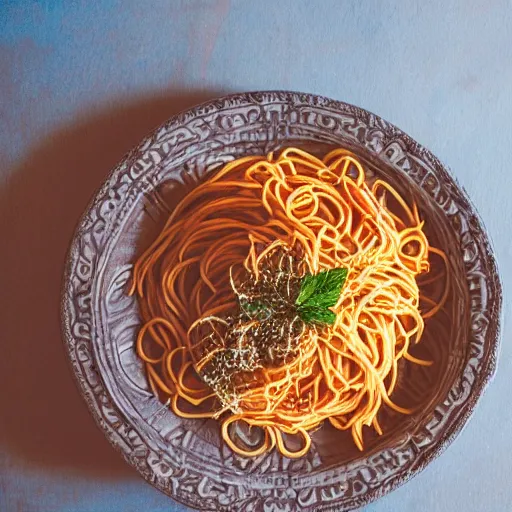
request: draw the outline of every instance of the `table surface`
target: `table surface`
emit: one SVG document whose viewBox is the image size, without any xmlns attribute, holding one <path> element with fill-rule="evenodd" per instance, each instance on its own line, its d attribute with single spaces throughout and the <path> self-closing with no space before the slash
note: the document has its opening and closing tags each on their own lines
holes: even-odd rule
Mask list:
<svg viewBox="0 0 512 512">
<path fill-rule="evenodd" d="M 145 134 L 174 113 L 203 100 L 231 92 L 280 88 L 321 94 L 359 105 L 394 123 L 439 156 L 451 169 L 478 209 L 494 243 L 505 292 L 512 286 L 512 238 L 505 219 L 512 219 L 510 152 L 512 144 L 512 2 L 504 0 L 416 1 L 267 0 L 69 1 L 1 0 L 0 5 L 0 226 L 2 356 L 0 363 L 0 511 L 75 512 L 187 511 L 144 482 L 113 450 L 96 426 L 79 396 L 67 367 L 59 331 L 59 292 L 66 249 L 78 217 L 107 172 Z M 446 453 L 411 482 L 364 509 L 371 512 L 429 511 L 502 512 L 512 510 L 510 475 L 512 468 L 512 409 L 509 405 L 512 372 L 511 301 L 505 296 L 502 330 L 502 349 L 498 373 L 466 429 Z"/>
</svg>

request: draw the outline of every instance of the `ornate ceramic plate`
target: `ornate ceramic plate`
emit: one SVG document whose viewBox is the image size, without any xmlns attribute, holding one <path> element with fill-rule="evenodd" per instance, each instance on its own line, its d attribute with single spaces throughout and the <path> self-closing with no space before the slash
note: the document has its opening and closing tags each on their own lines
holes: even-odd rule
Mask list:
<svg viewBox="0 0 512 512">
<path fill-rule="evenodd" d="M 99 427 L 123 456 L 149 482 L 173 498 L 193 508 L 211 511 L 347 511 L 365 504 L 399 486 L 438 456 L 462 429 L 496 368 L 501 291 L 491 247 L 480 221 L 466 195 L 435 156 L 391 124 L 365 110 L 319 96 L 286 92 L 257 92 L 230 96 L 200 105 L 174 117 L 148 137 L 113 170 L 82 217 L 72 241 L 67 262 L 62 301 L 63 330 L 66 347 L 77 383 Z M 218 424 L 212 420 L 186 420 L 176 417 L 150 393 L 142 367 L 133 348 L 140 321 L 136 301 L 126 295 L 133 261 L 156 235 L 176 201 L 219 165 L 246 154 L 263 154 L 291 144 L 320 154 L 337 145 L 351 148 L 365 162 L 368 172 L 379 174 L 419 204 L 432 243 L 448 252 L 452 281 L 449 303 L 451 322 L 433 321 L 428 324 L 422 345 L 426 355 L 436 362 L 431 368 L 404 365 L 395 395 L 397 402 L 421 406 L 416 413 L 408 417 L 384 410 L 379 418 L 385 433 L 380 437 L 365 433 L 365 452 L 358 452 L 345 434 L 325 426 L 313 435 L 312 449 L 303 459 L 289 460 L 274 452 L 249 460 L 236 455 L 221 442 Z"/>
</svg>

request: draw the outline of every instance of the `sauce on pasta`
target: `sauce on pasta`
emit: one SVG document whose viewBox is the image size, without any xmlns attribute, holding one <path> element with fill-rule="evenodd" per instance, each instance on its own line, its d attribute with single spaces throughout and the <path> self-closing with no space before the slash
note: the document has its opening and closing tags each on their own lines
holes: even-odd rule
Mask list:
<svg viewBox="0 0 512 512">
<path fill-rule="evenodd" d="M 144 362 L 151 388 L 181 418 L 219 418 L 223 439 L 232 450 L 244 456 L 258 456 L 276 447 L 284 456 L 302 457 L 311 447 L 311 432 L 327 421 L 339 430 L 349 430 L 358 449 L 363 450 L 363 426 L 373 427 L 378 434 L 382 433 L 377 414 L 384 405 L 408 415 L 411 411 L 393 402 L 391 396 L 397 383 L 398 365 L 402 359 L 421 365 L 432 364 L 411 356 L 410 347 L 421 340 L 425 320 L 442 308 L 448 294 L 448 269 L 445 253 L 429 245 L 417 207 L 406 202 L 391 185 L 379 179 L 367 181 L 362 163 L 349 150 L 335 149 L 321 159 L 296 148 L 287 148 L 278 155 L 248 156 L 229 163 L 208 180 L 195 188 L 179 203 L 156 240 L 134 265 L 132 293 L 137 293 L 144 323 L 137 338 L 137 353 Z M 329 311 L 329 323 L 303 321 L 292 309 L 303 276 L 317 276 L 335 269 L 346 269 L 345 281 Z M 421 297 L 416 277 L 429 271 L 429 256 L 434 252 L 445 261 L 445 272 L 432 278 L 442 280 L 443 291 L 438 298 Z M 245 447 L 233 437 L 233 425 L 241 422 L 262 429 L 262 443 L 255 448 Z M 247 302 L 248 295 L 262 289 L 278 298 L 269 305 Z M 292 451 L 287 447 L 286 435 L 300 438 L 300 449 Z"/>
</svg>

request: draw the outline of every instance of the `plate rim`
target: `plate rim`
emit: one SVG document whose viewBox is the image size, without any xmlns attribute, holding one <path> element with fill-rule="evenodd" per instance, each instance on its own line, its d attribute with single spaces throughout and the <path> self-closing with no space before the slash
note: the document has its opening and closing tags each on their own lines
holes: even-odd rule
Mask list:
<svg viewBox="0 0 512 512">
<path fill-rule="evenodd" d="M 255 103 L 253 98 L 257 95 L 266 96 L 283 96 L 291 102 L 296 99 L 313 106 L 332 105 L 336 111 L 351 110 L 355 115 L 372 117 L 381 122 L 392 131 L 394 136 L 402 140 L 406 144 L 408 153 L 427 155 L 435 175 L 444 175 L 457 186 L 458 200 L 462 201 L 473 219 L 482 238 L 482 242 L 486 252 L 484 259 L 492 282 L 488 287 L 494 291 L 494 300 L 489 319 L 489 330 L 486 336 L 486 342 L 491 349 L 480 375 L 482 379 L 471 392 L 464 405 L 461 413 L 436 441 L 435 448 L 420 458 L 416 467 L 403 474 L 394 475 L 384 490 L 380 486 L 370 490 L 360 498 L 356 498 L 357 507 L 365 505 L 397 488 L 422 471 L 429 464 L 445 451 L 466 426 L 483 394 L 496 374 L 501 344 L 500 328 L 502 321 L 502 287 L 491 238 L 482 219 L 463 186 L 458 181 L 449 168 L 445 165 L 431 152 L 393 124 L 365 109 L 342 101 L 332 99 L 325 96 L 285 90 L 266 90 L 230 94 L 200 103 L 193 107 L 182 110 L 151 131 L 139 144 L 125 154 L 119 162 L 105 177 L 94 193 L 80 217 L 74 230 L 65 259 L 65 266 L 61 288 L 61 330 L 69 367 L 79 391 L 94 419 L 97 427 L 102 431 L 109 441 L 130 465 L 134 466 L 133 461 L 128 460 L 128 455 L 108 432 L 103 419 L 96 406 L 90 398 L 77 370 L 78 366 L 72 353 L 74 336 L 70 327 L 72 314 L 71 308 L 72 294 L 69 284 L 73 271 L 74 255 L 77 251 L 83 230 L 92 209 L 100 203 L 102 192 L 108 189 L 111 180 L 118 171 L 135 157 L 144 154 L 144 148 L 159 131 L 176 122 L 186 114 L 195 117 L 208 106 L 217 111 L 222 111 L 230 101 L 239 106 L 243 104 Z M 185 506 L 192 508 L 190 504 L 167 492 L 155 482 L 148 479 L 138 471 L 149 483 Z M 317 509 L 325 511 L 339 511 L 335 501 L 324 507 Z"/>
</svg>

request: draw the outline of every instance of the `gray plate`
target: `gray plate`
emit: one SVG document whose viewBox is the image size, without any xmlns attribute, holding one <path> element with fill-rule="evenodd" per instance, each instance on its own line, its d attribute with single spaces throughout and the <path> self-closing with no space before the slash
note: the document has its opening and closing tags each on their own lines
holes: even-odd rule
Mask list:
<svg viewBox="0 0 512 512">
<path fill-rule="evenodd" d="M 233 95 L 209 102 L 173 117 L 135 148 L 109 176 L 82 217 L 70 247 L 62 296 L 62 319 L 65 344 L 77 383 L 99 427 L 123 456 L 149 482 L 178 501 L 200 510 L 281 511 L 347 511 L 368 503 L 408 480 L 439 455 L 462 429 L 496 368 L 501 291 L 494 258 L 484 229 L 466 195 L 435 156 L 391 124 L 360 108 L 314 95 L 285 92 L 262 92 Z M 400 381 L 393 398 L 402 405 L 419 406 L 416 414 L 407 417 L 384 409 L 379 417 L 385 433 L 380 437 L 365 431 L 365 451 L 359 454 L 347 434 L 325 426 L 313 434 L 312 450 L 303 459 L 289 460 L 274 452 L 249 460 L 233 454 L 221 441 L 218 423 L 212 420 L 185 420 L 176 417 L 149 392 L 143 369 L 134 352 L 134 341 L 140 322 L 136 301 L 125 295 L 133 261 L 157 234 L 176 201 L 219 165 L 246 154 L 263 154 L 291 144 L 321 154 L 334 145 L 349 147 L 363 159 L 369 172 L 382 176 L 419 204 L 430 240 L 449 254 L 452 283 L 446 314 L 430 320 L 417 354 L 435 359 L 430 369 L 406 363 L 400 370 Z"/>
</svg>

